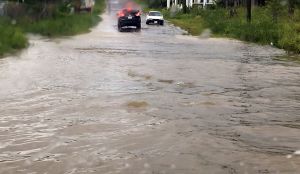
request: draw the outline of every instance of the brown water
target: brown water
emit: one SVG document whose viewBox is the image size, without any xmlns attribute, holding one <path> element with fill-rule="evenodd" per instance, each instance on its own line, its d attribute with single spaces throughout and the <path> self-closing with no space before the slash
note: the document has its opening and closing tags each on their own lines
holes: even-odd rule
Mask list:
<svg viewBox="0 0 300 174">
<path fill-rule="evenodd" d="M 104 174 L 121 173 L 129 174 L 142 173 L 148 174 L 250 173 L 300 173 L 300 155 L 295 154 L 300 148 L 300 67 L 298 62 L 282 61 L 276 57 L 284 55 L 283 51 L 271 47 L 245 43 L 234 40 L 209 38 L 205 39 L 184 35 L 180 29 L 168 24 L 163 27 L 154 25 L 148 26 L 143 24 L 141 32 L 130 30 L 121 33 L 117 31 L 115 14 L 122 4 L 117 0 L 111 0 L 108 4 L 108 10 L 103 16 L 103 22 L 93 29 L 91 33 L 69 38 L 51 40 L 31 35 L 31 47 L 19 55 L 0 59 L 0 173 L 7 174 L 13 173 L 50 174 L 95 173 Z"/>
</svg>

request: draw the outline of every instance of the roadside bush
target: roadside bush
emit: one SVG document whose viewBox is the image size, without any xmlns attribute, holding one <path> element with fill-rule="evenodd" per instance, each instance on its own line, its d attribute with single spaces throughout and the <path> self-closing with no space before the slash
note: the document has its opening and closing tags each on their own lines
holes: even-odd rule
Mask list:
<svg viewBox="0 0 300 174">
<path fill-rule="evenodd" d="M 45 8 L 41 6 L 33 0 L 32 0 L 26 8 L 26 15 L 18 15 L 23 14 L 24 6 L 15 14 L 14 13 L 6 18 L 0 16 L 0 55 L 3 55 L 5 53 L 13 52 L 14 50 L 23 48 L 27 46 L 27 39 L 24 32 L 29 32 L 51 37 L 62 36 L 68 36 L 86 32 L 88 32 L 90 28 L 96 25 L 101 19 L 98 15 L 104 10 L 105 6 L 105 0 L 97 0 L 92 13 L 70 14 L 70 8 L 69 1 L 63 1 L 67 3 L 61 3 L 61 1 L 57 4 L 48 4 Z M 20 6 L 15 4 L 11 6 L 11 9 L 19 9 Z M 11 10 L 12 13 L 15 10 Z"/>
<path fill-rule="evenodd" d="M 210 28 L 213 33 L 217 36 L 222 36 L 234 38 L 242 40 L 264 44 L 272 44 L 280 48 L 297 53 L 300 53 L 300 14 L 299 10 L 295 10 L 294 16 L 288 16 L 286 12 L 280 12 L 281 15 L 276 16 L 276 21 L 274 21 L 273 11 L 270 11 L 269 7 L 265 8 L 262 7 L 258 8 L 254 8 L 252 14 L 252 23 L 247 23 L 245 9 L 237 9 L 236 13 L 233 17 L 228 10 L 223 8 L 211 9 L 192 9 L 191 14 L 183 14 L 181 11 L 172 17 L 169 12 L 164 12 L 166 18 L 176 25 L 181 27 L 194 35 L 198 35 L 202 32 L 204 28 Z"/>
<path fill-rule="evenodd" d="M 251 23 L 248 23 L 245 18 L 245 12 L 242 8 L 237 10 L 237 15 L 231 18 L 228 11 L 224 9 L 212 10 L 206 11 L 205 16 L 207 17 L 205 21 L 206 21 L 207 27 L 211 28 L 212 31 L 218 35 L 223 35 L 247 41 L 255 42 L 265 44 L 269 44 L 271 43 L 276 44 L 279 38 L 278 27 L 272 20 L 272 17 L 268 14 L 266 9 L 262 8 L 256 8 L 253 12 L 253 19 Z"/>
<path fill-rule="evenodd" d="M 7 2 L 9 3 L 5 4 L 4 9 L 5 12 L 8 17 L 15 19 L 21 16 L 24 16 L 26 13 L 26 6 L 22 4 L 20 4 L 13 2 Z"/>
<path fill-rule="evenodd" d="M 280 38 L 278 42 L 278 46 L 281 48 L 292 51 L 296 53 L 300 53 L 300 24 L 285 24 L 287 23 L 283 24 L 282 25 L 280 29 Z"/>
<path fill-rule="evenodd" d="M 105 7 L 105 0 L 97 0 L 95 1 L 96 3 L 94 7 L 93 12 L 94 15 L 98 15 L 104 11 Z"/>
<path fill-rule="evenodd" d="M 47 36 L 51 37 L 64 36 L 68 36 L 88 32 L 90 28 L 96 25 L 101 19 L 98 15 L 104 10 L 105 4 L 105 0 L 96 0 L 92 15 L 91 13 L 70 14 L 68 10 L 69 7 L 68 4 L 61 4 L 61 5 L 52 17 L 45 18 L 41 20 L 35 21 L 27 21 L 29 20 L 24 18 L 20 21 L 24 21 L 19 25 L 27 32 L 36 33 Z"/>
<path fill-rule="evenodd" d="M 190 15 L 183 15 L 181 16 L 183 17 L 179 18 L 170 19 L 171 22 L 180 27 L 186 30 L 191 34 L 194 35 L 198 35 L 202 33 L 202 32 L 205 28 L 204 23 L 202 22 L 203 20 L 201 16 L 197 16 L 193 18 L 194 17 L 190 17 Z"/>
<path fill-rule="evenodd" d="M 100 21 L 100 17 L 96 16 L 92 16 L 89 14 L 82 14 L 78 15 L 74 15 L 56 18 L 54 19 L 47 19 L 36 22 L 29 24 L 23 24 L 23 28 L 24 28 L 26 32 L 38 33 L 47 36 L 52 37 L 61 36 L 63 35 L 68 36 L 80 33 L 88 32 L 90 27 L 94 26 Z"/>
<path fill-rule="evenodd" d="M 10 24 L 10 20 L 6 19 L 0 18 L 0 55 L 3 55 L 4 53 L 13 52 L 14 50 L 23 48 L 27 46 L 27 40 L 23 32 L 18 28 Z"/>
<path fill-rule="evenodd" d="M 159 8 L 166 7 L 167 1 L 168 0 L 148 0 L 147 2 L 149 7 L 152 8 Z"/>
</svg>

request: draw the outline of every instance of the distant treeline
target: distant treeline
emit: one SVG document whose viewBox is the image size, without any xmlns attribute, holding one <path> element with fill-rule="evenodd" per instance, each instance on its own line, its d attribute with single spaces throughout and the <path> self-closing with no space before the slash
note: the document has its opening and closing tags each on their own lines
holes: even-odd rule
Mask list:
<svg viewBox="0 0 300 174">
<path fill-rule="evenodd" d="M 6 16 L 13 18 L 23 17 L 25 15 L 33 19 L 34 20 L 38 20 L 43 18 L 52 17 L 63 15 L 67 15 L 71 13 L 76 13 L 80 12 L 80 8 L 82 4 L 83 0 L 8 0 L 8 2 L 5 6 L 5 12 Z"/>
<path fill-rule="evenodd" d="M 293 14 L 296 8 L 299 8 L 300 4 L 300 0 L 252 0 L 252 6 L 263 6 L 270 5 L 270 4 L 277 7 L 279 10 L 284 8 L 288 10 L 290 14 Z M 247 2 L 247 0 L 215 0 L 215 4 L 213 6 L 228 8 L 233 7 L 239 7 L 246 6 Z M 167 5 L 167 0 L 145 0 L 145 4 L 146 2 L 150 8 L 165 8 Z M 186 0 L 178 0 L 179 4 L 185 4 Z"/>
</svg>

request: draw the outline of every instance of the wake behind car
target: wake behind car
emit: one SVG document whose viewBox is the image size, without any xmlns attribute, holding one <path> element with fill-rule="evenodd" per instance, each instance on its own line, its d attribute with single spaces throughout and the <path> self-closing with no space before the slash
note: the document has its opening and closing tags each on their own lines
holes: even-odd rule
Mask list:
<svg viewBox="0 0 300 174">
<path fill-rule="evenodd" d="M 132 26 L 136 27 L 136 29 L 141 29 L 141 12 L 140 10 L 136 10 L 128 8 L 124 9 L 123 9 L 118 12 L 118 30 L 121 31 L 123 27 L 127 27 Z"/>
<path fill-rule="evenodd" d="M 149 12 L 146 17 L 146 24 L 155 23 L 162 25 L 164 25 L 164 19 L 162 14 L 158 11 L 149 11 Z"/>
</svg>

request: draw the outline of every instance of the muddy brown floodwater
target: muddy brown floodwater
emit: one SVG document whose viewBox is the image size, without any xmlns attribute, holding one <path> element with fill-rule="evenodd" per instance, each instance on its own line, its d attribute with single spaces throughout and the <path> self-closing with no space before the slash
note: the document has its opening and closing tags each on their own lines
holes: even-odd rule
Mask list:
<svg viewBox="0 0 300 174">
<path fill-rule="evenodd" d="M 228 39 L 214 38 L 205 39 L 184 35 L 180 29 L 168 24 L 164 26 L 143 25 L 141 31 L 130 30 L 121 33 L 117 31 L 115 14 L 123 2 L 116 0 L 110 0 L 102 22 L 89 33 L 73 37 L 51 40 L 31 35 L 31 46 L 19 55 L 0 59 L 0 174 L 39 174 L 43 173 L 52 174 L 94 173 L 101 174 L 185 174 L 264 173 L 296 174 L 300 172 L 300 65 L 295 62 L 278 61 L 277 56 L 285 55 L 283 51 L 267 46 L 261 46 Z"/>
</svg>

